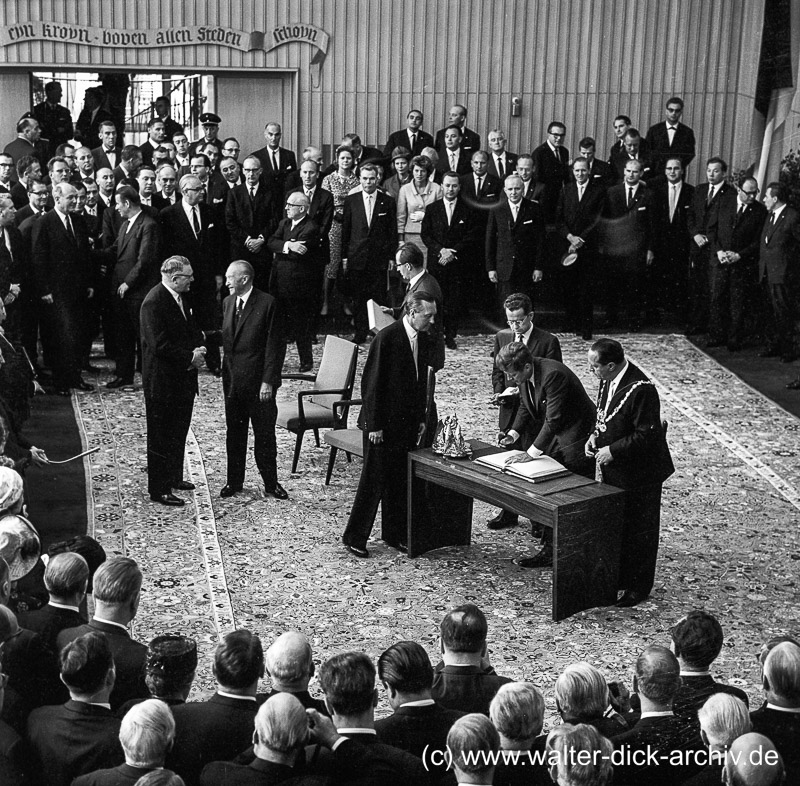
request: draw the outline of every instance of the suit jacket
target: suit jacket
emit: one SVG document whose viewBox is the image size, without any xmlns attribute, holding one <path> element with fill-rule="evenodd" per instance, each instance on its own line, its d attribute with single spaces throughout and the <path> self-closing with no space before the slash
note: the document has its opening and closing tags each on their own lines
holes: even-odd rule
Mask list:
<svg viewBox="0 0 800 786">
<path fill-rule="evenodd" d="M 139 768 L 123 763 L 116 767 L 97 770 L 74 779 L 72 786 L 129 786 L 134 786 L 139 778 L 154 770 L 150 768 Z"/>
<path fill-rule="evenodd" d="M 670 220 L 669 195 L 670 183 L 664 178 L 652 180 L 648 187 L 652 189 L 653 203 L 651 220 L 654 242 L 654 251 L 657 255 L 679 258 L 688 254 L 692 243 L 688 230 L 688 226 L 692 210 L 695 187 L 683 181 L 678 197 L 674 214 Z"/>
<path fill-rule="evenodd" d="M 445 267 L 448 272 L 455 270 L 457 275 L 465 268 L 467 256 L 474 241 L 474 220 L 473 211 L 464 199 L 456 198 L 452 221 L 449 225 L 444 200 L 438 200 L 427 207 L 421 226 L 421 238 L 428 250 L 428 268 L 435 275 L 445 270 L 438 262 L 440 251 L 444 248 L 453 249 L 458 257 Z"/>
<path fill-rule="evenodd" d="M 481 137 L 476 132 L 466 127 L 462 127 L 462 151 L 465 151 L 467 162 L 471 159 L 472 154 L 477 151 L 482 149 L 481 144 Z M 434 147 L 441 157 L 444 155 L 445 148 L 444 139 L 446 127 L 436 131 Z"/>
<path fill-rule="evenodd" d="M 40 707 L 32 712 L 28 719 L 27 734 L 35 770 L 41 773 L 40 786 L 70 786 L 74 778 L 101 768 L 113 766 L 124 761 L 124 755 L 118 737 L 121 722 L 107 708 L 71 700 L 62 705 Z"/>
<path fill-rule="evenodd" d="M 642 182 L 647 181 L 663 173 L 663 168 L 658 170 L 649 155 L 649 151 L 645 152 L 646 148 L 641 147 L 636 157 L 642 164 Z M 616 156 L 613 162 L 614 171 L 617 184 L 624 182 L 624 171 L 628 161 L 632 160 L 631 156 L 624 150 L 620 154 Z"/>
<path fill-rule="evenodd" d="M 383 150 L 383 156 L 388 159 L 396 147 L 404 147 L 411 150 L 412 156 L 416 156 L 421 154 L 423 149 L 427 147 L 434 147 L 434 139 L 432 135 L 420 129 L 416 133 L 416 140 L 412 150 L 411 147 L 407 128 L 393 132 L 390 136 Z"/>
<path fill-rule="evenodd" d="M 30 143 L 28 140 L 21 137 L 17 137 L 5 146 L 3 153 L 11 156 L 16 164 L 21 157 L 28 155 L 32 156 L 40 162 L 43 172 L 46 168 L 48 159 L 46 145 L 41 141 L 35 145 Z"/>
<path fill-rule="evenodd" d="M 279 764 L 262 759 L 256 758 L 248 764 L 243 764 L 227 761 L 217 761 L 209 763 L 203 768 L 199 782 L 203 786 L 274 786 L 290 779 L 292 786 L 301 786 L 307 779 L 298 774 L 298 770 L 286 765 Z M 320 783 L 312 778 L 308 778 L 308 783 Z"/>
<path fill-rule="evenodd" d="M 613 169 L 607 162 L 597 158 L 595 158 L 591 161 L 589 170 L 590 174 L 590 182 L 600 185 L 607 188 L 614 184 L 615 176 Z M 571 169 L 570 171 L 570 182 L 575 181 Z"/>
<path fill-rule="evenodd" d="M 121 159 L 121 147 L 116 147 L 112 150 L 115 154 L 115 163 L 112 167 L 104 148 L 101 145 L 90 150 L 94 161 L 94 166 L 95 172 L 103 168 L 110 168 L 113 172 L 119 164 Z"/>
<path fill-rule="evenodd" d="M 363 194 L 359 192 L 346 197 L 344 201 L 342 235 L 342 257 L 348 260 L 349 269 L 353 271 L 366 270 L 383 271 L 394 254 L 397 244 L 396 202 L 389 195 L 377 190 L 373 195 L 375 199 L 371 224 L 367 224 Z"/>
<path fill-rule="evenodd" d="M 116 710 L 127 701 L 137 698 L 149 698 L 150 694 L 144 680 L 145 664 L 147 647 L 131 638 L 127 630 L 93 619 L 89 623 L 73 628 L 63 630 L 57 637 L 57 647 L 59 651 L 68 643 L 82 635 L 92 632 L 99 632 L 105 635 L 111 649 L 116 669 L 116 680 L 110 699 L 112 710 Z"/>
<path fill-rule="evenodd" d="M 0 299 L 4 299 L 8 295 L 11 284 L 22 284 L 29 276 L 29 266 L 27 262 L 27 252 L 26 245 L 21 234 L 15 225 L 6 226 L 10 248 L 6 244 L 4 234 L 2 245 L 0 245 Z M 4 231 L 0 227 L 0 232 Z"/>
<path fill-rule="evenodd" d="M 786 784 L 800 782 L 800 713 L 794 712 L 790 713 L 780 711 L 765 705 L 751 713 L 752 731 L 767 736 L 773 743 L 783 759 L 786 772 Z"/>
<path fill-rule="evenodd" d="M 519 271 L 526 277 L 531 276 L 534 270 L 542 267 L 542 247 L 545 230 L 543 212 L 537 202 L 520 200 L 516 223 L 507 199 L 503 199 L 489 213 L 486 232 L 485 249 L 486 271 L 496 271 L 499 281 L 509 281 L 513 271 Z"/>
<path fill-rule="evenodd" d="M 645 264 L 646 252 L 653 247 L 652 230 L 653 196 L 648 187 L 640 181 L 630 207 L 627 203 L 628 189 L 623 182 L 608 189 L 605 207 L 603 239 L 607 255 L 623 263 L 626 267 L 633 268 Z"/>
<path fill-rule="evenodd" d="M 184 256 L 191 262 L 198 287 L 206 290 L 214 286 L 214 276 L 223 274 L 224 270 L 221 266 L 220 229 L 217 218 L 212 207 L 205 203 L 198 204 L 199 212 L 200 234 L 196 236 L 192 224 L 187 216 L 182 201 L 161 210 L 160 218 L 164 242 L 163 259 L 175 254 Z"/>
<path fill-rule="evenodd" d="M 15 209 L 19 210 L 29 205 L 29 203 L 26 186 L 19 182 L 16 182 L 12 184 L 10 192 Z M 18 226 L 21 221 L 17 221 Z"/>
<path fill-rule="evenodd" d="M 783 209 L 773 225 L 769 217 L 765 220 L 761 235 L 759 262 L 759 281 L 766 277 L 769 284 L 784 284 L 797 278 L 798 260 L 798 249 L 800 249 L 800 217 L 795 209 L 787 205 Z"/>
<path fill-rule="evenodd" d="M 757 261 L 762 231 L 767 215 L 766 209 L 762 203 L 755 201 L 745 207 L 740 219 L 737 215 L 740 201 L 732 196 L 723 200 L 709 221 L 708 233 L 712 264 L 718 264 L 717 251 L 734 251 L 743 258 L 737 264 L 746 264 Z"/>
<path fill-rule="evenodd" d="M 533 325 L 532 330 L 526 344 L 533 357 L 545 358 L 563 362 L 560 342 L 556 336 Z M 494 346 L 491 357 L 496 358 L 502 348 L 514 340 L 514 332 L 509 328 L 505 328 L 495 334 Z M 495 394 L 500 393 L 509 386 L 505 375 L 493 362 L 492 369 L 492 387 Z"/>
<path fill-rule="evenodd" d="M 254 722 L 258 707 L 256 701 L 228 697 L 215 694 L 204 702 L 189 702 L 172 708 L 176 729 L 174 746 L 167 756 L 166 767 L 173 770 L 185 780 L 187 786 L 196 786 L 200 781 L 200 775 L 206 764 L 216 761 L 230 761 L 251 744 L 254 730 Z"/>
<path fill-rule="evenodd" d="M 317 294 L 316 289 L 319 276 L 319 257 L 318 253 L 321 242 L 319 227 L 308 216 L 304 216 L 293 228 L 291 219 L 287 218 L 283 219 L 267 242 L 268 248 L 274 255 L 270 287 L 271 292 L 280 299 L 315 301 Z M 284 244 L 288 241 L 302 241 L 306 243 L 307 254 L 301 254 L 291 251 L 284 253 Z"/>
<path fill-rule="evenodd" d="M 462 141 L 455 171 L 458 175 L 463 175 L 471 172 L 471 156 L 474 151 L 470 151 L 465 148 Z M 439 159 L 435 166 L 435 181 L 441 183 L 444 175 L 451 170 L 449 155 L 448 149 L 444 148 L 439 155 Z"/>
<path fill-rule="evenodd" d="M 614 459 L 603 467 L 604 480 L 611 485 L 624 489 L 662 483 L 675 471 L 661 422 L 659 397 L 655 387 L 640 369 L 628 361 L 628 367 L 619 383 L 606 411 L 605 430 L 598 433 L 596 443 L 598 448 L 608 446 Z M 602 381 L 598 401 L 598 409 L 605 407 L 609 382 Z"/>
<path fill-rule="evenodd" d="M 55 653 L 57 637 L 62 630 L 79 626 L 86 624 L 87 620 L 80 612 L 53 606 L 49 604 L 36 611 L 32 611 L 19 615 L 19 625 L 40 635 L 43 645 Z"/>
<path fill-rule="evenodd" d="M 690 238 L 698 234 L 707 235 L 709 224 L 713 214 L 722 202 L 736 192 L 728 182 L 724 183 L 718 188 L 710 205 L 706 203 L 710 184 L 705 183 L 695 187 L 692 199 L 692 206 L 687 216 L 687 228 Z M 691 239 L 690 246 L 691 254 L 695 256 L 706 254 L 707 246 L 701 247 Z"/>
<path fill-rule="evenodd" d="M 246 303 L 238 323 L 234 328 L 234 314 L 236 306 L 236 298 L 233 294 L 223 301 L 222 339 L 224 351 L 222 374 L 225 396 L 240 399 L 254 399 L 258 397 L 261 383 L 271 384 L 274 396 L 281 384 L 281 374 L 286 346 L 283 328 L 283 314 L 274 296 L 254 288 Z"/>
<path fill-rule="evenodd" d="M 666 121 L 662 121 L 648 128 L 646 140 L 649 147 L 654 167 L 659 173 L 663 172 L 667 159 L 671 157 L 679 157 L 683 164 L 684 170 L 695 157 L 695 137 L 692 129 L 682 123 L 678 123 L 671 146 Z"/>
<path fill-rule="evenodd" d="M 459 198 L 464 200 L 470 207 L 477 208 L 483 204 L 484 209 L 473 213 L 473 218 L 480 220 L 480 216 L 484 216 L 482 223 L 484 227 L 488 219 L 484 218 L 488 211 L 484 208 L 488 204 L 496 204 L 504 195 L 502 182 L 494 175 L 488 173 L 482 178 L 480 193 L 476 193 L 476 181 L 473 173 L 468 169 L 468 173 L 460 177 L 461 188 Z"/>
<path fill-rule="evenodd" d="M 736 687 L 715 681 L 711 675 L 704 675 L 692 676 L 682 675 L 681 680 L 681 685 L 673 700 L 673 709 L 676 715 L 690 716 L 694 721 L 697 716 L 697 712 L 711 695 L 718 693 L 724 693 L 734 696 L 744 702 L 745 706 L 749 706 L 749 700 L 747 694 L 742 690 Z"/>
<path fill-rule="evenodd" d="M 322 188 L 319 180 L 312 197 L 307 215 L 317 226 L 319 230 L 321 241 L 319 249 L 319 258 L 321 266 L 328 263 L 330 254 L 329 233 L 333 221 L 334 207 L 334 198 L 330 192 Z M 302 186 L 287 192 L 287 196 L 293 193 L 305 193 Z"/>
<path fill-rule="evenodd" d="M 32 225 L 32 262 L 37 294 L 41 296 L 50 293 L 54 295 L 54 305 L 76 305 L 85 298 L 87 289 L 91 281 L 90 250 L 86 225 L 80 216 L 70 214 L 74 237 L 70 237 L 57 211 L 53 210 L 44 215 Z"/>
<path fill-rule="evenodd" d="M 495 156 L 493 152 L 489 151 L 488 173 L 499 179 L 502 186 L 502 183 L 505 177 L 515 172 L 518 158 L 517 154 L 505 151 L 505 166 L 504 175 L 501 177 L 498 171 Z"/>
<path fill-rule="evenodd" d="M 554 360 L 533 357 L 533 386 L 529 383 L 520 387 L 520 406 L 512 428 L 521 435 L 529 431 L 532 424 L 541 424 L 532 445 L 562 463 L 573 471 L 585 470 L 586 459 L 584 449 L 595 422 L 596 410 L 579 379 L 567 366 Z"/>
<path fill-rule="evenodd" d="M 234 188 L 226 203 L 226 224 L 230 237 L 230 249 L 231 259 L 253 259 L 254 255 L 245 249 L 244 243 L 248 237 L 257 238 L 262 235 L 266 240 L 272 232 L 275 224 L 274 219 L 273 196 L 269 189 L 261 185 L 257 189 L 254 201 L 251 205 L 250 195 L 246 183 Z M 264 260 L 268 258 L 268 251 L 265 244 L 255 259 Z"/>
<path fill-rule="evenodd" d="M 160 232 L 158 223 L 152 216 L 142 212 L 128 232 L 128 221 L 124 219 L 111 250 L 115 253 L 115 262 L 111 277 L 112 286 L 115 291 L 124 281 L 130 288 L 125 297 L 133 297 L 142 300 L 160 278 Z"/>
<path fill-rule="evenodd" d="M 6 786 L 27 786 L 30 782 L 27 776 L 30 762 L 27 747 L 25 743 L 17 732 L 8 724 L 0 719 L 0 782 Z"/>
<path fill-rule="evenodd" d="M 583 197 L 579 202 L 577 185 L 574 181 L 564 186 L 559 197 L 556 218 L 559 234 L 566 239 L 568 234 L 576 235 L 585 241 L 587 250 L 591 252 L 597 251 L 599 243 L 599 229 L 602 215 L 605 205 L 606 192 L 604 188 L 596 182 L 589 180 L 585 188 Z"/>
<path fill-rule="evenodd" d="M 361 381 L 361 396 L 364 402 L 359 418 L 359 427 L 368 432 L 384 431 L 384 440 L 389 446 L 410 449 L 415 445 L 419 426 L 425 419 L 427 376 L 427 365 L 435 368 L 434 353 L 435 348 L 433 338 L 422 331 L 418 335 L 418 362 L 415 368 L 411 346 L 406 333 L 402 318 L 377 333 L 370 346 Z"/>
<path fill-rule="evenodd" d="M 417 292 L 426 294 L 434 299 L 437 309 L 437 315 L 441 315 L 443 311 L 443 295 L 441 287 L 437 279 L 429 271 L 425 271 L 412 285 L 407 288 L 404 298 L 404 303 L 410 295 Z M 431 360 L 432 367 L 436 370 L 442 369 L 445 362 L 445 344 L 441 318 L 435 320 L 428 333 L 433 339 L 435 348 Z M 393 308 L 394 319 L 400 319 L 403 314 L 403 305 Z"/>
<path fill-rule="evenodd" d="M 114 122 L 114 119 L 109 111 L 100 107 L 93 116 L 91 111 L 87 109 L 83 109 L 80 113 L 75 125 L 76 137 L 81 141 L 83 145 L 92 149 L 101 144 L 99 134 L 99 130 L 101 123 L 108 121 Z M 121 135 L 118 128 L 118 135 Z"/>
<path fill-rule="evenodd" d="M 510 678 L 499 676 L 492 667 L 482 669 L 478 667 L 446 665 L 441 661 L 434 669 L 434 679 L 431 694 L 433 699 L 440 705 L 448 709 L 468 713 L 478 712 L 488 716 L 490 703 L 501 686 L 512 681 Z"/>
<path fill-rule="evenodd" d="M 227 180 L 223 177 L 212 177 L 207 188 L 206 202 L 216 211 L 220 211 L 224 221 L 225 209 L 230 193 L 232 189 Z M 234 186 L 241 185 L 245 182 L 241 174 L 239 180 Z"/>
<path fill-rule="evenodd" d="M 278 170 L 274 169 L 272 154 L 268 145 L 250 154 L 259 160 L 263 169 L 262 180 L 278 197 L 279 202 L 284 190 L 284 184 L 288 175 L 298 169 L 295 152 L 282 147 L 278 147 Z M 280 211 L 283 205 L 278 205 L 276 209 Z"/>
<path fill-rule="evenodd" d="M 171 397 L 192 397 L 198 393 L 197 370 L 191 364 L 193 349 L 204 344 L 203 336 L 195 321 L 190 298 L 183 297 L 184 314 L 164 284 L 158 283 L 145 297 L 140 314 L 143 389 L 146 397 L 167 399 Z"/>
<path fill-rule="evenodd" d="M 569 150 L 562 145 L 557 148 L 557 156 L 546 141 L 545 142 L 533 151 L 532 155 L 534 163 L 534 179 L 537 183 L 541 183 L 543 187 L 538 198 L 542 206 L 546 223 L 554 223 L 558 199 L 563 185 L 569 181 Z"/>
<path fill-rule="evenodd" d="M 63 695 L 58 689 L 61 685 L 58 675 L 59 670 L 56 664 L 56 653 L 47 646 L 38 633 L 22 628 L 19 634 L 5 642 L 3 657 L 3 670 L 9 677 L 9 687 L 17 692 L 26 706 L 30 708 L 63 700 Z"/>
</svg>

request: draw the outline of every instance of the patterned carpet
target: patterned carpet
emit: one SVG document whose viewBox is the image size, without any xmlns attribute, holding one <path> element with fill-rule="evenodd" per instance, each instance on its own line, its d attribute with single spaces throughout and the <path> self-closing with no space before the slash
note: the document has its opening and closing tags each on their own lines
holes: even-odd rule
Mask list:
<svg viewBox="0 0 800 786">
<path fill-rule="evenodd" d="M 762 639 L 778 633 L 800 633 L 797 587 L 800 552 L 800 421 L 751 389 L 680 336 L 621 336 L 628 355 L 657 381 L 677 472 L 665 485 L 659 563 L 653 596 L 635 609 L 597 608 L 556 624 L 550 620 L 551 571 L 527 571 L 511 563 L 514 557 L 531 551 L 532 542 L 524 526 L 492 533 L 482 524 L 493 510 L 476 503 L 472 546 L 444 549 L 410 560 L 378 541 L 370 542 L 371 560 L 356 560 L 343 550 L 340 540 L 358 479 L 361 461 L 339 458 L 330 487 L 323 485 L 328 452 L 306 437 L 297 475 L 289 474 L 294 435 L 278 431 L 279 478 L 291 495 L 288 503 L 262 498 L 251 458 L 244 493 L 224 501 L 217 495 L 225 480 L 224 417 L 220 381 L 204 372 L 187 450 L 188 477 L 198 486 L 190 505 L 178 510 L 152 505 L 146 496 L 144 407 L 141 391 L 80 393 L 77 399 L 86 446 L 102 446 L 87 466 L 91 491 L 90 531 L 109 552 L 135 557 L 146 574 L 134 635 L 142 641 L 167 630 L 194 636 L 201 644 L 201 664 L 192 697 L 206 695 L 213 687 L 209 656 L 220 634 L 238 626 L 256 630 L 266 645 L 283 630 L 296 629 L 308 634 L 318 661 L 345 649 L 362 649 L 374 657 L 401 638 L 419 640 L 436 659 L 439 620 L 448 607 L 470 600 L 482 606 L 490 622 L 490 658 L 500 674 L 534 682 L 545 694 L 549 719 L 555 715 L 552 685 L 563 666 L 577 660 L 590 660 L 610 678 L 631 682 L 631 667 L 640 650 L 649 643 L 669 644 L 669 629 L 689 608 L 704 607 L 721 619 L 726 642 L 714 672 L 721 678 L 745 688 L 756 701 L 760 690 L 755 654 Z M 497 411 L 489 405 L 492 336 L 462 338 L 437 380 L 439 416 L 457 412 L 466 437 L 494 439 Z M 586 366 L 587 342 L 561 336 L 565 361 L 578 373 L 593 399 L 597 387 Z M 281 389 L 280 397 L 290 397 L 298 382 Z M 366 353 L 359 351 L 359 375 Z"/>
</svg>

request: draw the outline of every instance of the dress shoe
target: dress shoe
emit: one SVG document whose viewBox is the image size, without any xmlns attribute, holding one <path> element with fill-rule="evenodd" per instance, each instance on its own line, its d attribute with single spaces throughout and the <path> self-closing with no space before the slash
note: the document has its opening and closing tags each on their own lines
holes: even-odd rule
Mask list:
<svg viewBox="0 0 800 786">
<path fill-rule="evenodd" d="M 792 362 L 797 359 L 797 355 L 792 352 L 781 355 L 780 362 L 784 363 L 788 363 Z"/>
<path fill-rule="evenodd" d="M 447 348 L 453 350 L 457 350 L 457 345 L 456 341 L 452 338 L 446 338 L 445 340 L 445 344 Z"/>
<path fill-rule="evenodd" d="M 313 363 L 304 363 L 299 365 L 299 372 L 301 373 L 305 373 L 311 371 L 313 367 Z"/>
<path fill-rule="evenodd" d="M 184 506 L 186 501 L 170 493 L 166 493 L 159 495 L 150 495 L 150 500 L 167 506 L 175 507 Z"/>
<path fill-rule="evenodd" d="M 238 492 L 242 491 L 243 486 L 238 486 L 227 484 L 220 490 L 220 497 L 224 498 L 228 498 L 234 496 Z"/>
<path fill-rule="evenodd" d="M 792 381 L 786 384 L 786 388 L 790 390 L 800 390 L 800 376 Z"/>
<path fill-rule="evenodd" d="M 75 388 L 84 391 L 92 391 L 95 389 L 94 385 L 88 383 L 81 379 L 72 386 Z"/>
<path fill-rule="evenodd" d="M 195 490 L 196 486 L 192 483 L 188 481 L 182 480 L 178 482 L 171 485 L 173 490 L 190 491 Z"/>
<path fill-rule="evenodd" d="M 279 500 L 287 500 L 289 497 L 288 492 L 280 485 L 282 484 L 276 482 L 273 488 L 269 488 L 265 487 L 265 494 L 270 495 Z"/>
<path fill-rule="evenodd" d="M 552 547 L 548 546 L 544 546 L 537 554 L 532 557 L 515 559 L 514 563 L 524 568 L 539 568 L 552 567 L 553 561 L 553 554 Z"/>
<path fill-rule="evenodd" d="M 637 605 L 645 600 L 648 596 L 647 594 L 631 590 L 627 590 L 623 594 L 616 602 L 615 605 L 622 608 L 631 607 Z"/>
<path fill-rule="evenodd" d="M 104 385 L 106 389 L 116 389 L 127 386 L 133 386 L 133 380 L 126 380 L 120 377 L 116 377 Z"/>
<path fill-rule="evenodd" d="M 763 358 L 769 358 L 778 356 L 780 353 L 777 347 L 771 346 L 767 346 L 765 349 L 758 353 L 758 357 Z"/>
<path fill-rule="evenodd" d="M 497 515 L 487 521 L 487 527 L 491 530 L 498 530 L 510 527 L 516 526 L 518 522 L 518 516 L 502 509 Z"/>
<path fill-rule="evenodd" d="M 365 558 L 369 557 L 369 553 L 366 548 L 362 548 L 346 543 L 344 543 L 346 549 L 352 554 L 357 557 L 361 558 Z"/>
</svg>

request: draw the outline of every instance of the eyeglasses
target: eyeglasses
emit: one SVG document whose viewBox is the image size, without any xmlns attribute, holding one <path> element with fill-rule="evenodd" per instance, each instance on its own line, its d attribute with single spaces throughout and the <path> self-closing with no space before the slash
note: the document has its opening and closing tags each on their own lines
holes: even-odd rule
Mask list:
<svg viewBox="0 0 800 786">
<path fill-rule="evenodd" d="M 524 318 L 515 320 L 507 320 L 507 324 L 512 327 L 515 326 L 523 324 L 528 318 L 528 314 Z"/>
<path fill-rule="evenodd" d="M 757 188 L 754 190 L 749 191 L 742 189 L 742 194 L 749 197 L 753 197 L 757 195 L 759 193 L 759 189 Z"/>
<path fill-rule="evenodd" d="M 204 190 L 204 188 L 203 187 L 193 188 L 188 187 L 184 187 L 182 192 L 200 192 Z"/>
</svg>

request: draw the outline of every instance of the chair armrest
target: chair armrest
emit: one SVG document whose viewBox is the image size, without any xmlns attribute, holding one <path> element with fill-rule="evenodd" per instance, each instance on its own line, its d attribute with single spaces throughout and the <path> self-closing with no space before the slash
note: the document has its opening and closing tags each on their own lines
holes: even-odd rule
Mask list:
<svg viewBox="0 0 800 786">
<path fill-rule="evenodd" d="M 362 399 L 345 399 L 339 401 L 333 402 L 332 408 L 335 425 L 334 429 L 345 429 L 350 405 L 351 406 L 364 404 Z M 341 413 L 337 412 L 342 409 Z"/>
<path fill-rule="evenodd" d="M 342 389 L 318 389 L 302 390 L 297 393 L 298 407 L 298 414 L 301 420 L 305 420 L 304 408 L 303 403 L 303 398 L 318 395 L 331 395 L 336 394 L 344 396 L 350 391 L 346 388 Z"/>
<path fill-rule="evenodd" d="M 286 374 L 281 374 L 281 380 L 300 380 L 312 382 L 316 381 L 316 374 L 309 374 L 291 373 Z"/>
</svg>

